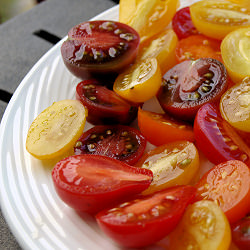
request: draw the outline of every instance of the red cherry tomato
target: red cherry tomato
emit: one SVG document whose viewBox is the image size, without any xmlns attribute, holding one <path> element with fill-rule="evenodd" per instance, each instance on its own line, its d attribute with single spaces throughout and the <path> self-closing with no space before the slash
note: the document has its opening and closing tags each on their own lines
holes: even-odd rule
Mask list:
<svg viewBox="0 0 250 250">
<path fill-rule="evenodd" d="M 195 28 L 191 19 L 190 11 L 190 7 L 188 6 L 177 11 L 174 16 L 172 20 L 172 25 L 173 29 L 177 35 L 179 39 L 182 39 L 187 37 L 198 33 L 197 29 Z"/>
<path fill-rule="evenodd" d="M 224 120 L 222 118 L 220 114 L 219 109 L 216 105 L 212 104 L 207 104 L 200 108 L 195 119 L 194 126 L 194 131 L 196 143 L 197 146 L 205 155 L 212 163 L 217 164 L 229 160 L 239 160 L 245 162 L 250 167 L 250 149 L 249 147 L 230 124 Z"/>
<path fill-rule="evenodd" d="M 175 66 L 166 73 L 163 77 L 163 83 L 157 95 L 158 100 L 164 111 L 180 119 L 185 120 L 193 121 L 194 118 L 199 108 L 206 103 L 219 101 L 221 96 L 227 88 L 227 73 L 225 68 L 222 63 L 214 59 L 208 58 L 202 58 L 195 61 L 187 60 Z"/>
<path fill-rule="evenodd" d="M 116 75 L 122 71 L 127 66 L 133 62 L 136 56 L 140 40 L 139 35 L 134 29 L 125 24 L 113 21 L 97 20 L 99 21 L 90 21 L 78 24 L 68 32 L 68 39 L 62 44 L 61 51 L 64 62 L 71 73 L 82 79 L 100 77 L 100 75 Z"/>
<path fill-rule="evenodd" d="M 109 210 L 105 210 L 98 213 L 96 217 L 99 225 L 104 232 L 121 245 L 128 247 L 142 247 L 153 243 L 161 239 L 170 233 L 174 229 L 181 218 L 188 204 L 190 204 L 194 199 L 196 188 L 189 186 L 175 186 L 175 187 L 163 190 L 152 195 L 146 196 L 143 198 L 134 200 L 124 203 Z"/>
<path fill-rule="evenodd" d="M 94 214 L 103 209 L 107 208 L 141 192 L 147 188 L 151 184 L 153 173 L 149 170 L 130 166 L 124 163 L 108 157 L 95 155 L 73 155 L 58 162 L 53 169 L 52 176 L 55 188 L 60 198 L 68 205 L 76 210 L 89 213 Z"/>
<path fill-rule="evenodd" d="M 139 130 L 132 128 L 133 127 L 119 125 L 113 126 L 103 126 L 99 125 L 101 126 L 96 126 L 90 129 L 83 134 L 76 143 L 76 145 L 74 148 L 75 154 L 87 154 L 104 155 L 118 160 L 123 161 L 131 165 L 135 164 L 143 154 L 147 143 L 145 137 L 141 134 Z"/>
<path fill-rule="evenodd" d="M 114 91 L 110 90 L 96 81 L 94 80 L 86 80 L 79 83 L 76 88 L 76 99 L 80 100 L 85 107 L 87 107 L 88 111 L 87 122 L 94 124 L 110 124 L 115 123 L 124 124 L 128 124 L 135 119 L 137 114 L 138 106 L 127 101 L 126 101 L 116 94 Z"/>
</svg>

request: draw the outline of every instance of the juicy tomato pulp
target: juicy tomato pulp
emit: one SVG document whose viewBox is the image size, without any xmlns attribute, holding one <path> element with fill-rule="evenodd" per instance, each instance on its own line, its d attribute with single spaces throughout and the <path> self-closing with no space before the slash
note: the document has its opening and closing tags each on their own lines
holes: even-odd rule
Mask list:
<svg viewBox="0 0 250 250">
<path fill-rule="evenodd" d="M 115 123 L 124 124 L 128 124 L 135 119 L 137 114 L 138 106 L 129 102 L 124 100 L 114 92 L 103 86 L 95 80 L 86 80 L 79 83 L 76 88 L 76 99 L 80 100 L 84 106 L 88 109 L 88 113 L 87 120 L 89 123 L 96 124 L 110 124 Z"/>
<path fill-rule="evenodd" d="M 189 186 L 176 186 L 145 197 L 127 202 L 113 208 L 113 209 L 101 211 L 96 217 L 98 223 L 103 230 L 105 232 L 113 239 L 124 246 L 131 247 L 142 247 L 153 243 L 161 239 L 170 233 L 175 228 L 182 216 L 188 204 L 189 204 L 194 200 L 196 188 Z"/>
<path fill-rule="evenodd" d="M 139 34 L 132 28 L 125 24 L 113 21 L 89 21 L 77 25 L 70 30 L 68 34 L 68 39 L 62 44 L 61 51 L 64 62 L 71 73 L 80 78 L 83 79 L 95 77 L 100 77 L 102 74 L 115 76 L 123 70 L 123 69 L 134 61 L 136 57 L 140 41 Z"/>
<path fill-rule="evenodd" d="M 123 161 L 131 165 L 135 164 L 140 158 L 144 152 L 146 145 L 146 140 L 142 134 L 138 130 L 127 126 L 118 125 L 114 126 L 96 126 L 90 129 L 84 133 L 78 140 L 74 149 L 75 154 L 87 154 L 104 155 L 118 160 Z"/>
<path fill-rule="evenodd" d="M 185 120 L 193 121 L 196 114 L 199 108 L 206 103 L 219 101 L 222 94 L 226 91 L 227 85 L 227 73 L 225 68 L 222 63 L 214 59 L 208 58 L 202 58 L 195 61 L 187 60 L 175 66 L 163 76 L 163 83 L 157 95 L 158 100 L 164 111 L 180 119 Z"/>
<path fill-rule="evenodd" d="M 245 162 L 250 167 L 250 149 L 248 146 L 235 130 L 229 123 L 222 119 L 218 107 L 211 104 L 207 104 L 200 108 L 195 119 L 194 126 L 194 131 L 196 142 L 196 144 L 198 147 L 212 163 L 217 164 L 229 160 L 239 160 Z"/>
<path fill-rule="evenodd" d="M 112 206 L 141 192 L 149 186 L 152 180 L 153 175 L 151 171 L 149 170 L 132 167 L 122 162 L 105 156 L 91 155 L 75 155 L 64 159 L 58 162 L 53 169 L 52 176 L 55 188 L 60 198 L 68 205 L 76 210 L 89 213 L 94 214 L 101 210 Z"/>
</svg>

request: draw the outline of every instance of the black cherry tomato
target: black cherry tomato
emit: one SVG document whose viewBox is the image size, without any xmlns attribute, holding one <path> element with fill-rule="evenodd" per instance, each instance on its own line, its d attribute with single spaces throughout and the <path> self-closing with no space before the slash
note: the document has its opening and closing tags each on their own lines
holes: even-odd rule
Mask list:
<svg viewBox="0 0 250 250">
<path fill-rule="evenodd" d="M 184 61 L 178 64 L 168 71 L 163 77 L 163 83 L 157 95 L 158 101 L 165 112 L 171 114 L 179 119 L 193 121 L 196 114 L 199 108 L 206 103 L 219 101 L 221 96 L 227 88 L 228 83 L 226 70 L 222 63 L 212 58 L 202 58 L 195 61 L 189 60 Z"/>
<path fill-rule="evenodd" d="M 116 75 L 127 66 L 133 62 L 136 56 L 140 40 L 139 35 L 134 29 L 125 24 L 113 21 L 97 20 L 99 21 L 90 21 L 78 24 L 68 32 L 68 39 L 62 44 L 61 53 L 65 64 L 71 73 L 82 79 L 99 77 L 105 75 Z"/>
<path fill-rule="evenodd" d="M 146 189 L 151 184 L 153 173 L 149 170 L 130 166 L 127 164 L 105 156 L 91 155 L 73 155 L 58 162 L 53 169 L 52 173 L 52 177 L 56 191 L 60 198 L 68 205 L 78 211 L 94 214 L 101 210 L 122 202 L 130 197 L 130 198 Z"/>
<path fill-rule="evenodd" d="M 133 104 L 123 99 L 113 91 L 103 86 L 95 80 L 84 80 L 77 85 L 76 90 L 76 99 L 82 102 L 82 103 L 88 110 L 87 121 L 92 124 L 112 124 L 116 123 L 123 124 L 128 124 L 133 121 L 136 117 L 138 109 L 138 104 Z"/>
<path fill-rule="evenodd" d="M 76 143 L 74 148 L 75 154 L 89 154 L 104 155 L 118 160 L 123 161 L 131 165 L 135 164 L 143 154 L 146 146 L 146 141 L 145 137 L 141 134 L 139 130 L 128 126 L 119 125 L 111 126 L 106 125 L 106 126 L 99 125 L 94 127 L 83 133 L 83 134 Z"/>
</svg>

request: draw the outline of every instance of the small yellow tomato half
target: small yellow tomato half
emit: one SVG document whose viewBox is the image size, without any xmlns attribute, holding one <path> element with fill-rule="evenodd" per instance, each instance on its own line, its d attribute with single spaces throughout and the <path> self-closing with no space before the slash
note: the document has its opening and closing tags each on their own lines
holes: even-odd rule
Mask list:
<svg viewBox="0 0 250 250">
<path fill-rule="evenodd" d="M 189 249 L 210 250 L 228 250 L 230 246 L 231 242 L 231 230 L 230 225 L 226 217 L 220 207 L 212 201 L 207 200 L 203 200 L 194 203 L 187 208 L 180 222 L 177 227 L 170 235 L 170 250 L 185 250 Z"/>
<path fill-rule="evenodd" d="M 147 58 L 146 60 L 140 61 L 136 64 L 133 65 L 126 70 L 117 77 L 113 86 L 113 90 L 119 95 L 123 98 L 132 102 L 137 103 L 142 103 L 150 99 L 155 96 L 159 89 L 161 84 L 161 79 L 162 77 L 160 68 L 156 58 Z"/>
<path fill-rule="evenodd" d="M 31 125 L 28 131 L 26 142 L 26 148 L 29 153 L 38 159 L 47 160 L 58 157 L 66 153 L 73 147 L 76 141 L 81 135 L 83 131 L 85 124 L 87 114 L 87 110 L 79 101 L 75 100 L 63 100 L 54 103 L 37 116 Z"/>
</svg>

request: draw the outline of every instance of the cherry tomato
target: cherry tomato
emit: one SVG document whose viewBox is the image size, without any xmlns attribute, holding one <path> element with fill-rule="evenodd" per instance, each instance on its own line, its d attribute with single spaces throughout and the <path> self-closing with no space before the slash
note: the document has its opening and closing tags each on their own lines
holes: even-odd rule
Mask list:
<svg viewBox="0 0 250 250">
<path fill-rule="evenodd" d="M 217 40 L 207 37 L 203 35 L 193 35 L 179 41 L 176 47 L 176 61 L 181 62 L 188 59 L 195 60 L 201 58 L 213 58 L 221 62 L 222 62 L 220 47 L 221 42 Z"/>
<path fill-rule="evenodd" d="M 114 123 L 127 124 L 131 123 L 136 117 L 138 108 L 138 106 L 129 102 L 124 100 L 114 92 L 103 86 L 95 80 L 86 80 L 79 83 L 76 88 L 76 99 L 82 102 L 83 105 L 88 109 L 88 113 L 87 120 L 89 123 L 96 124 L 110 124 Z"/>
<path fill-rule="evenodd" d="M 213 202 L 204 200 L 196 202 L 190 205 L 185 212 L 180 222 L 177 227 L 170 236 L 170 250 L 185 250 L 189 249 L 210 250 L 228 250 L 231 242 L 231 232 L 229 223 L 226 217 L 220 208 Z"/>
<path fill-rule="evenodd" d="M 231 226 L 232 230 L 232 238 L 233 242 L 238 246 L 240 250 L 245 250 L 250 249 L 250 217 L 248 216 L 236 222 Z"/>
<path fill-rule="evenodd" d="M 114 91 L 123 98 L 129 101 L 139 103 L 145 102 L 151 98 L 156 94 L 160 87 L 161 83 L 161 77 L 162 77 L 160 68 L 156 58 L 147 58 L 146 59 L 135 64 L 130 67 L 118 76 L 115 81 L 113 88 Z"/>
<path fill-rule="evenodd" d="M 199 32 L 210 37 L 217 39 L 223 39 L 226 35 L 234 30 L 238 29 L 242 27 L 250 27 L 250 9 L 244 8 L 242 5 L 233 3 L 228 1 L 204 0 L 195 3 L 190 6 L 190 11 L 192 20 L 195 26 Z"/>
<path fill-rule="evenodd" d="M 248 132 L 250 132 L 250 77 L 245 79 L 242 83 L 233 87 L 225 92 L 221 99 L 220 104 L 220 110 L 223 118 L 229 122 L 232 126 L 238 129 Z"/>
<path fill-rule="evenodd" d="M 187 205 L 193 201 L 195 194 L 195 188 L 190 186 L 176 186 L 145 197 L 143 198 L 134 200 L 124 203 L 109 210 L 105 210 L 97 214 L 97 221 L 102 230 L 114 240 L 120 244 L 127 247 L 142 247 L 153 243 L 161 239 L 171 232 L 176 226 L 183 214 Z"/>
<path fill-rule="evenodd" d="M 66 66 L 72 74 L 82 79 L 91 78 L 101 78 L 110 76 L 112 78 L 122 71 L 124 68 L 132 63 L 136 57 L 140 41 L 139 34 L 132 28 L 120 22 L 99 20 L 100 21 L 90 21 L 79 24 L 74 27 L 69 31 L 67 40 L 62 44 L 61 53 Z"/>
<path fill-rule="evenodd" d="M 205 174 L 197 184 L 197 199 L 201 199 L 212 200 L 216 202 L 221 208 L 224 212 L 230 222 L 231 223 L 235 222 L 240 219 L 244 217 L 250 210 L 250 206 L 249 202 L 250 196 L 250 170 L 248 166 L 241 161 L 231 160 L 232 161 L 227 161 L 215 166 Z"/>
<path fill-rule="evenodd" d="M 162 114 L 143 110 L 139 107 L 138 116 L 138 124 L 139 128 L 142 133 L 151 144 L 158 146 L 171 142 L 179 140 L 183 140 L 194 141 L 194 137 L 193 128 L 190 124 L 182 121 L 177 120 L 166 114 Z"/>
<path fill-rule="evenodd" d="M 68 153 L 72 148 L 75 142 L 80 136 L 84 128 L 87 114 L 87 111 L 84 107 L 79 101 L 75 100 L 63 100 L 54 103 L 37 116 L 35 120 L 32 123 L 28 131 L 26 142 L 26 148 L 28 152 L 36 158 L 46 160 L 63 156 L 63 155 Z"/>
<path fill-rule="evenodd" d="M 240 160 L 244 162 L 250 166 L 250 149 L 248 146 L 234 129 L 229 123 L 222 119 L 218 108 L 214 105 L 210 104 L 207 104 L 200 108 L 195 119 L 194 126 L 194 131 L 196 142 L 197 147 L 202 150 L 205 155 L 211 163 L 217 164 L 229 160 Z"/>
<path fill-rule="evenodd" d="M 118 160 L 123 161 L 131 165 L 135 164 L 143 154 L 146 147 L 146 140 L 139 130 L 128 126 L 117 125 L 115 126 L 103 126 L 99 125 L 92 128 L 83 133 L 76 143 L 74 148 L 75 154 L 87 154 L 104 155 Z"/>
<path fill-rule="evenodd" d="M 235 83 L 238 83 L 242 81 L 245 77 L 250 76 L 250 52 L 249 54 L 250 48 L 250 26 L 249 28 L 245 28 L 239 29 L 227 35 L 223 40 L 221 46 L 221 51 L 224 64 L 227 69 L 230 76 Z"/>
<path fill-rule="evenodd" d="M 179 141 L 160 146 L 146 153 L 139 161 L 136 166 L 148 169 L 150 169 L 153 173 L 154 178 L 149 188 L 142 192 L 144 195 L 147 194 L 164 189 L 170 186 L 191 184 L 191 183 L 195 178 L 198 174 L 199 166 L 199 155 L 197 150 L 193 143 L 186 141 Z"/>
<path fill-rule="evenodd" d="M 227 87 L 227 73 L 225 68 L 222 63 L 214 59 L 208 58 L 202 58 L 195 61 L 187 60 L 175 66 L 163 76 L 163 82 L 157 96 L 159 102 L 164 111 L 182 120 L 193 120 L 199 108 L 206 103 L 219 101 L 221 96 L 225 91 Z"/>
<path fill-rule="evenodd" d="M 79 211 L 95 214 L 101 210 L 112 206 L 141 192 L 149 186 L 152 180 L 153 175 L 151 171 L 146 169 L 132 167 L 122 162 L 105 156 L 95 155 L 73 155 L 58 162 L 53 169 L 52 173 L 52 177 L 56 191 L 60 198 L 69 206 Z"/>
<path fill-rule="evenodd" d="M 197 29 L 195 28 L 191 19 L 190 11 L 190 7 L 188 6 L 177 11 L 174 16 L 172 20 L 172 25 L 173 29 L 177 35 L 179 39 L 182 39 L 187 37 L 198 33 Z"/>
</svg>

